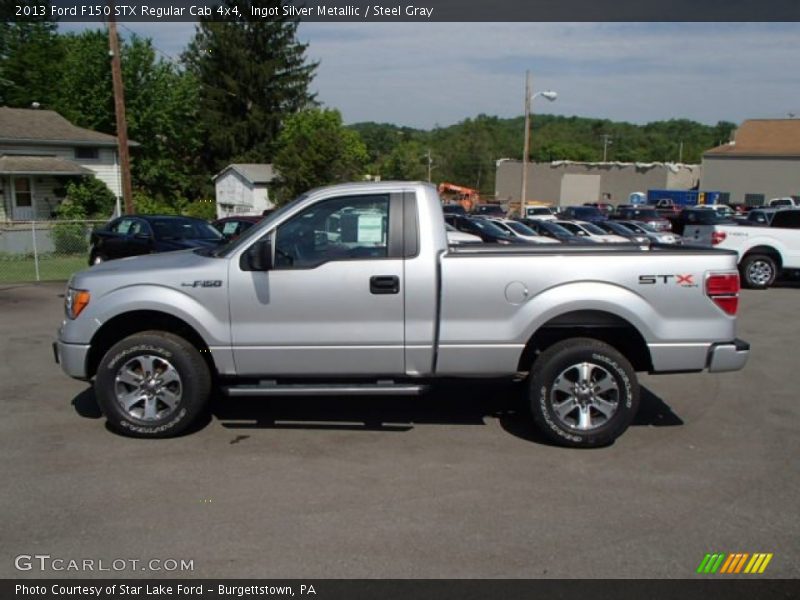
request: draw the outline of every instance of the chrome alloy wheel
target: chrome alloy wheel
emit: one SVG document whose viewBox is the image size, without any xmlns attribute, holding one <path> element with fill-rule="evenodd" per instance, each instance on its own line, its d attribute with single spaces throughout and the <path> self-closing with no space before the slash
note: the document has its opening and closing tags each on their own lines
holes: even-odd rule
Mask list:
<svg viewBox="0 0 800 600">
<path fill-rule="evenodd" d="M 141 421 L 155 421 L 165 418 L 177 409 L 181 401 L 183 388 L 179 373 L 169 361 L 159 356 L 147 355 L 139 355 L 128 360 L 117 371 L 114 388 L 116 400 L 127 415 Z"/>
<path fill-rule="evenodd" d="M 616 380 L 606 368 L 592 362 L 581 362 L 565 369 L 555 378 L 550 395 L 551 404 L 556 418 L 564 425 L 570 428 L 585 431 L 595 429 L 607 423 L 619 409 L 620 391 Z"/>
<path fill-rule="evenodd" d="M 759 286 L 767 286 L 773 277 L 773 270 L 772 266 L 768 261 L 762 260 L 755 260 L 747 267 L 748 273 L 748 279 L 753 283 Z"/>
</svg>

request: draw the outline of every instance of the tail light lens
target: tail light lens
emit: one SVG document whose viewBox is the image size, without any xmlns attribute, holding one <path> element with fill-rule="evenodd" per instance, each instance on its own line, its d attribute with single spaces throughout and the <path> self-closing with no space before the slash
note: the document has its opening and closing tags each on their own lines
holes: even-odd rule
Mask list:
<svg viewBox="0 0 800 600">
<path fill-rule="evenodd" d="M 726 239 L 727 235 L 724 231 L 713 231 L 711 235 L 711 241 L 712 245 L 718 245 Z"/>
<path fill-rule="evenodd" d="M 706 294 L 712 301 L 726 313 L 730 315 L 736 315 L 738 309 L 740 282 L 738 273 L 720 273 L 708 275 L 705 282 Z"/>
</svg>

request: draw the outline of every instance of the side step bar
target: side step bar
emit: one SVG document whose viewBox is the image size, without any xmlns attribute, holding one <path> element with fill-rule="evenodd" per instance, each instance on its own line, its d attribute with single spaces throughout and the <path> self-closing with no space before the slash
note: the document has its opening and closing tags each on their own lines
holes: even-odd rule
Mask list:
<svg viewBox="0 0 800 600">
<path fill-rule="evenodd" d="M 273 381 L 263 381 L 259 384 L 241 385 L 235 385 L 222 387 L 223 392 L 229 396 L 241 397 L 248 396 L 356 396 L 387 395 L 419 395 L 427 391 L 429 386 L 423 385 L 388 382 L 384 382 L 357 384 L 279 384 Z"/>
</svg>

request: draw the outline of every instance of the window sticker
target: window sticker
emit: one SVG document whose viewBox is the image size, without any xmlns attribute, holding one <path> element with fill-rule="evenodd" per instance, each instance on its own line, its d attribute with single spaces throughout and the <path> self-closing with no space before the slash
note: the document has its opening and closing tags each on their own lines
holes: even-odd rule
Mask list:
<svg viewBox="0 0 800 600">
<path fill-rule="evenodd" d="M 223 229 L 223 234 L 227 235 L 231 235 L 236 233 L 238 223 L 234 221 L 230 221 L 225 223 Z"/>
<path fill-rule="evenodd" d="M 382 231 L 383 219 L 383 215 L 359 215 L 357 229 L 357 237 L 358 243 L 369 243 L 378 244 L 382 243 L 383 239 Z"/>
</svg>

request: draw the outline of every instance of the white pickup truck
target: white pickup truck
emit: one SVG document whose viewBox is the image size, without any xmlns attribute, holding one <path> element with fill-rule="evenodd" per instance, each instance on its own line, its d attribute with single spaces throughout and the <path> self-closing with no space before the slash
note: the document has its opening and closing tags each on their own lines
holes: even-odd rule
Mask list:
<svg viewBox="0 0 800 600">
<path fill-rule="evenodd" d="M 738 262 L 743 286 L 753 289 L 765 289 L 771 286 L 780 272 L 800 269 L 800 209 L 785 209 L 776 211 L 771 221 L 765 225 L 754 226 L 745 224 L 689 225 L 684 232 L 684 244 L 711 246 L 717 248 L 735 250 L 739 258 Z"/>
</svg>

